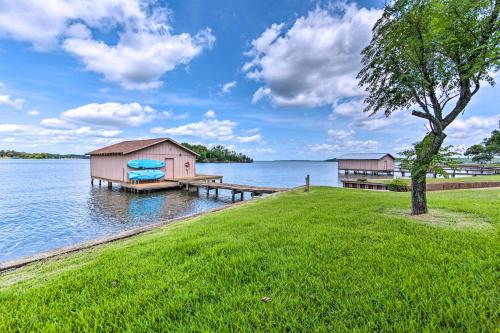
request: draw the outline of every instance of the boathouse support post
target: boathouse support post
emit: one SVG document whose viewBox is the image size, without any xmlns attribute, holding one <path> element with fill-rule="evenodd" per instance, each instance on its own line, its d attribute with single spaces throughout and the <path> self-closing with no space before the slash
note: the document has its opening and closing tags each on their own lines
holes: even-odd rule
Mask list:
<svg viewBox="0 0 500 333">
<path fill-rule="evenodd" d="M 109 182 L 108 180 L 108 189 L 111 189 L 112 187 L 112 182 Z"/>
<path fill-rule="evenodd" d="M 244 194 L 243 190 L 240 194 L 240 201 L 243 201 L 244 199 Z"/>
<path fill-rule="evenodd" d="M 196 193 L 199 198 L 199 186 L 196 186 Z"/>
<path fill-rule="evenodd" d="M 101 185 L 102 181 L 100 179 L 99 181 L 99 187 L 101 187 Z"/>
<path fill-rule="evenodd" d="M 231 191 L 232 195 L 232 203 L 236 202 L 235 201 L 235 190 L 233 190 Z"/>
<path fill-rule="evenodd" d="M 308 174 L 305 179 L 306 181 L 305 192 L 310 192 L 310 175 Z"/>
<path fill-rule="evenodd" d="M 215 198 L 218 199 L 218 188 L 216 188 L 215 191 Z"/>
<path fill-rule="evenodd" d="M 207 186 L 207 190 L 206 194 L 207 200 L 209 197 L 210 189 L 211 188 Z"/>
</svg>

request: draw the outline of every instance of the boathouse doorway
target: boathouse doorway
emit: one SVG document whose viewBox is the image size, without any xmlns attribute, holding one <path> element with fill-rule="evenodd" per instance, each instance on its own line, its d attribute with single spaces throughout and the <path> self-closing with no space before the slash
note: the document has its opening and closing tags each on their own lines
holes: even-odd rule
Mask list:
<svg viewBox="0 0 500 333">
<path fill-rule="evenodd" d="M 165 179 L 174 179 L 174 159 L 172 158 L 165 158 Z"/>
</svg>

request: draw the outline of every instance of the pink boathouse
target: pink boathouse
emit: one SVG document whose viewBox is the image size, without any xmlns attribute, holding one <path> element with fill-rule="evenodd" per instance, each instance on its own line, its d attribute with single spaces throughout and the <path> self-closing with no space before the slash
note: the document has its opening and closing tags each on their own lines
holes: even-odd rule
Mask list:
<svg viewBox="0 0 500 333">
<path fill-rule="evenodd" d="M 161 161 L 165 162 L 165 167 L 161 169 L 165 174 L 165 180 L 169 180 L 190 178 L 194 178 L 196 174 L 196 166 L 195 162 L 198 154 L 175 141 L 169 138 L 158 138 L 154 139 L 125 141 L 89 152 L 90 158 L 91 180 L 95 179 L 107 181 L 109 186 L 112 182 L 123 183 L 128 183 L 127 172 L 133 170 L 127 166 L 128 161 L 138 159 L 148 159 Z"/>
<path fill-rule="evenodd" d="M 339 171 L 343 170 L 347 172 L 352 170 L 355 173 L 364 173 L 368 172 L 377 173 L 379 172 L 384 173 L 391 173 L 394 171 L 395 159 L 391 154 L 385 153 L 358 153 L 356 154 L 346 154 L 341 156 L 337 158 L 338 162 L 338 167 Z"/>
</svg>

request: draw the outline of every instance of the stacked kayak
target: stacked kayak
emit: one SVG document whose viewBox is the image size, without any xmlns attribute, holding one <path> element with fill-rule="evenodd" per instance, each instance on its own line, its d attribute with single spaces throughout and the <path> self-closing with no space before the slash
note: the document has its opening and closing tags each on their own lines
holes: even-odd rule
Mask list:
<svg viewBox="0 0 500 333">
<path fill-rule="evenodd" d="M 139 169 L 137 170 L 128 172 L 128 179 L 132 181 L 153 180 L 157 180 L 163 178 L 165 174 L 161 171 L 156 169 L 162 168 L 165 166 L 165 162 L 156 160 L 144 159 L 135 159 L 137 160 L 132 160 L 127 163 L 128 166 L 133 169 Z"/>
<path fill-rule="evenodd" d="M 135 181 L 144 180 L 156 180 L 160 179 L 164 177 L 164 172 L 163 172 L 159 170 L 138 170 L 136 171 L 132 171 L 128 172 L 128 179 L 131 180 Z"/>
<path fill-rule="evenodd" d="M 144 159 L 135 159 L 137 160 L 132 160 L 128 162 L 128 166 L 131 168 L 136 169 L 154 169 L 161 168 L 165 166 L 165 163 L 161 161 L 156 160 Z"/>
</svg>

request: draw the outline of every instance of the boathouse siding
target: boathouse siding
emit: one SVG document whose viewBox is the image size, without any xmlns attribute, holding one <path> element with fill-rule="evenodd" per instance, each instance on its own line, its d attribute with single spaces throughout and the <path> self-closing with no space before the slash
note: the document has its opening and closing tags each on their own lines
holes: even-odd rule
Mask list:
<svg viewBox="0 0 500 333">
<path fill-rule="evenodd" d="M 348 154 L 338 157 L 338 166 L 339 170 L 351 170 L 374 171 L 393 171 L 395 159 L 392 155 L 388 154 L 382 154 L 369 153 L 365 154 Z"/>
<path fill-rule="evenodd" d="M 128 182 L 127 173 L 135 169 L 129 168 L 127 164 L 130 160 L 141 159 L 151 159 L 165 162 L 166 166 L 161 169 L 165 174 L 165 179 L 169 179 L 190 178 L 196 176 L 196 154 L 170 139 L 164 139 L 166 140 L 132 151 L 121 149 L 114 149 L 110 146 L 90 153 L 90 168 L 92 178 L 108 180 L 118 182 Z M 133 141 L 127 141 L 129 148 L 131 142 L 133 147 Z M 145 140 L 140 140 L 142 145 Z M 105 149 L 110 149 L 108 154 Z"/>
</svg>

